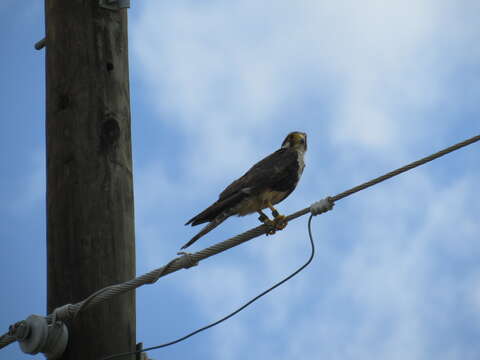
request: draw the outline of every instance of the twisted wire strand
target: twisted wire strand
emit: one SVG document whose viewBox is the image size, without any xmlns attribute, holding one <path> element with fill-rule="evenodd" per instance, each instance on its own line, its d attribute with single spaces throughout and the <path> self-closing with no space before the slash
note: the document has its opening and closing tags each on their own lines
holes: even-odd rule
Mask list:
<svg viewBox="0 0 480 360">
<path fill-rule="evenodd" d="M 331 197 L 331 200 L 335 202 L 367 188 L 377 184 L 395 176 L 436 159 L 456 150 L 474 143 L 480 140 L 480 134 L 470 138 L 444 149 L 433 154 L 410 163 L 402 167 L 398 168 L 383 175 L 361 184 L 336 195 Z M 310 207 L 298 211 L 286 217 L 287 221 L 293 220 L 310 212 Z"/>
<path fill-rule="evenodd" d="M 67 320 L 75 317 L 82 311 L 90 307 L 107 300 L 114 296 L 134 289 L 146 284 L 154 284 L 159 278 L 184 268 L 187 269 L 197 264 L 202 260 L 227 250 L 240 244 L 269 232 L 272 228 L 267 225 L 263 224 L 241 234 L 191 254 L 186 253 L 172 260 L 164 266 L 124 283 L 109 286 L 105 288 L 101 289 L 80 302 L 75 304 L 68 304 L 56 309 L 54 312 L 58 320 Z M 331 197 L 330 201 L 335 202 L 360 191 L 419 166 L 480 140 L 480 134 L 423 158 L 408 164 L 376 178 Z M 0 349 L 15 341 L 15 338 L 8 333 L 0 336 Z M 302 216 L 310 212 L 310 207 L 308 207 L 287 216 L 285 220 L 290 221 Z M 47 316 L 50 320 L 52 315 Z"/>
<path fill-rule="evenodd" d="M 271 229 L 269 225 L 261 225 L 246 232 L 192 254 L 187 253 L 175 258 L 168 263 L 166 265 L 123 283 L 108 286 L 97 291 L 78 303 L 74 304 L 67 304 L 54 310 L 57 320 L 68 320 L 76 317 L 81 312 L 89 308 L 120 294 L 133 290 L 143 285 L 155 283 L 159 278 L 176 271 L 194 266 L 200 261 L 236 246 L 247 241 L 266 233 Z"/>
<path fill-rule="evenodd" d="M 12 336 L 8 335 L 8 333 L 6 333 L 1 336 L 0 337 L 0 349 L 7 346 L 12 343 L 16 341 L 16 338 Z"/>
</svg>

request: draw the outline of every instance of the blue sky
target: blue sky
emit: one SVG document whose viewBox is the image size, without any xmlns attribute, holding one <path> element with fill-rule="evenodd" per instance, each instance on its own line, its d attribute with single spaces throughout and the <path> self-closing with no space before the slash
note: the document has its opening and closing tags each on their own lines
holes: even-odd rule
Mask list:
<svg viewBox="0 0 480 360">
<path fill-rule="evenodd" d="M 277 208 L 287 214 L 480 132 L 480 50 L 478 46 L 480 5 L 477 1 L 334 1 L 169 1 L 133 0 L 130 15 L 130 60 L 138 275 L 167 263 L 197 230 L 182 224 L 213 201 L 221 190 L 254 163 L 280 146 L 284 136 L 293 129 L 309 133 L 308 163 L 298 189 Z M 479 220 L 479 143 L 336 203 L 334 211 L 313 220 L 318 255 L 306 271 L 231 320 L 175 346 L 149 353 L 152 358 L 243 359 L 271 358 L 282 359 L 477 359 L 479 354 L 480 319 Z M 33 44 L 44 36 L 42 2 L 4 0 L 0 5 L 0 29 L 2 34 L 0 152 L 1 239 L 0 270 L 3 275 L 0 320 L 3 328 L 34 313 L 43 314 L 46 307 L 44 129 L 44 53 L 33 50 Z M 273 237 L 261 238 L 203 262 L 198 267 L 176 273 L 137 291 L 137 340 L 151 346 L 170 341 L 225 315 L 299 266 L 309 256 L 305 216 Z M 230 219 L 195 245 L 195 251 L 257 225 L 256 215 Z M 0 359 L 29 359 L 14 343 L 0 352 Z"/>
</svg>

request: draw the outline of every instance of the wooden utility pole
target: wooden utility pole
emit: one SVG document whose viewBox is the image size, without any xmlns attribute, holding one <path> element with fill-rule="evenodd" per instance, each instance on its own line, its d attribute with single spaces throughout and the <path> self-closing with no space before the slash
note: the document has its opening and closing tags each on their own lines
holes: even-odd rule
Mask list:
<svg viewBox="0 0 480 360">
<path fill-rule="evenodd" d="M 128 57 L 127 34 L 127 10 L 110 10 L 99 7 L 99 0 L 45 0 L 46 26 L 46 142 L 47 164 L 47 224 L 48 314 L 61 305 L 78 302 L 103 287 L 133 278 L 135 274 L 134 219 L 132 171 Z M 107 355 L 135 350 L 135 294 L 131 292 L 83 312 L 69 326 L 69 343 L 62 360 L 95 360 Z"/>
</svg>

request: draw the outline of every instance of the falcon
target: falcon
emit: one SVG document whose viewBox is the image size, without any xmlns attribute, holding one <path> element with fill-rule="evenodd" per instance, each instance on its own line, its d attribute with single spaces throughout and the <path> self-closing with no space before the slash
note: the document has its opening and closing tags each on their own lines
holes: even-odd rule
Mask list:
<svg viewBox="0 0 480 360">
<path fill-rule="evenodd" d="M 203 211 L 189 220 L 185 225 L 198 225 L 204 223 L 208 223 L 203 229 L 181 248 L 186 249 L 201 237 L 219 225 L 232 215 L 243 216 L 256 212 L 260 215 L 259 220 L 264 223 L 271 226 L 270 234 L 285 227 L 287 223 L 284 216 L 279 214 L 274 206 L 291 194 L 296 187 L 304 169 L 304 155 L 307 149 L 307 134 L 302 132 L 292 132 L 286 136 L 280 148 L 254 165 L 242 176 L 227 186 L 219 196 L 218 200 Z M 268 208 L 272 211 L 273 220 L 271 220 L 262 210 Z"/>
</svg>

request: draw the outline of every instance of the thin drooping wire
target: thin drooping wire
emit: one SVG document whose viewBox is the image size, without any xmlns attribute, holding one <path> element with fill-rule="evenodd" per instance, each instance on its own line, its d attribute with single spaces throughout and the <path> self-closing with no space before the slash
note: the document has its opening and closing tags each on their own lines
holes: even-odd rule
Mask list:
<svg viewBox="0 0 480 360">
<path fill-rule="evenodd" d="M 65 313 L 61 320 L 65 320 L 73 318 L 79 307 L 82 310 L 99 302 L 106 301 L 111 297 L 132 289 L 123 288 L 128 283 L 133 283 L 137 284 L 134 288 L 146 284 L 137 282 L 145 278 L 149 284 L 154 283 L 160 277 L 183 268 L 191 267 L 192 262 L 184 256 L 173 260 L 165 266 L 142 276 L 122 284 L 105 288 L 90 296 L 86 304 L 79 303 L 75 304 L 68 304 L 57 309 L 65 308 L 63 312 Z M 474 143 L 480 140 L 480 134 L 470 138 L 423 158 L 371 180 L 334 196 L 329 198 L 334 202 L 395 176 L 431 161 L 466 146 Z M 196 262 L 217 254 L 228 249 L 266 233 L 268 229 L 264 224 L 235 237 L 209 247 L 190 256 Z M 7 332 L 0 337 L 0 349 L 16 341 L 16 337 Z M 286 217 L 287 222 L 293 220 L 310 212 L 310 206 Z M 52 313 L 46 317 L 52 317 Z M 185 262 L 181 260 L 189 260 Z"/>
<path fill-rule="evenodd" d="M 313 259 L 315 254 L 315 247 L 311 227 L 311 222 L 314 215 L 310 215 L 308 222 L 308 231 L 311 250 L 309 258 L 305 263 L 292 273 L 266 290 L 259 294 L 231 313 L 218 320 L 194 331 L 184 336 L 170 342 L 132 352 L 128 352 L 112 355 L 102 358 L 102 360 L 107 360 L 148 351 L 166 347 L 183 341 L 203 331 L 213 327 L 223 322 L 232 317 L 265 295 L 294 277 L 309 265 Z"/>
</svg>

